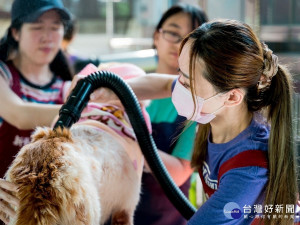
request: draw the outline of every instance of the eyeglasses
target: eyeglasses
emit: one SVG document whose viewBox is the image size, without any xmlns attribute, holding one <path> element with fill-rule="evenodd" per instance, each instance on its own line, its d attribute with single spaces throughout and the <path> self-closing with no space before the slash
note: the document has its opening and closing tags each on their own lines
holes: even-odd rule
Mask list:
<svg viewBox="0 0 300 225">
<path fill-rule="evenodd" d="M 183 39 L 180 35 L 174 32 L 161 29 L 159 29 L 159 32 L 162 33 L 163 38 L 168 41 L 172 43 L 178 43 L 182 41 Z"/>
</svg>

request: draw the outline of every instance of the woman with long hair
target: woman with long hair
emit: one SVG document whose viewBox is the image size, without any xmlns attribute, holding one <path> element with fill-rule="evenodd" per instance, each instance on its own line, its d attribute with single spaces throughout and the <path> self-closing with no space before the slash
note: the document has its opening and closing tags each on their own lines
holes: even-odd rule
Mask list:
<svg viewBox="0 0 300 225">
<path fill-rule="evenodd" d="M 297 195 L 296 162 L 293 149 L 292 114 L 291 110 L 293 91 L 291 75 L 285 67 L 279 64 L 277 56 L 264 43 L 260 41 L 248 25 L 234 20 L 218 20 L 205 23 L 188 35 L 181 43 L 179 62 L 179 77 L 167 75 L 155 74 L 132 80 L 128 82 L 140 100 L 172 96 L 172 101 L 179 115 L 183 116 L 199 124 L 192 160 L 192 167 L 198 171 L 208 200 L 203 204 L 189 221 L 188 225 L 217 224 L 281 224 L 292 224 L 296 207 Z M 93 94 L 93 99 L 115 98 L 104 89 L 100 89 Z M 174 89 L 170 90 L 173 83 Z"/>
</svg>

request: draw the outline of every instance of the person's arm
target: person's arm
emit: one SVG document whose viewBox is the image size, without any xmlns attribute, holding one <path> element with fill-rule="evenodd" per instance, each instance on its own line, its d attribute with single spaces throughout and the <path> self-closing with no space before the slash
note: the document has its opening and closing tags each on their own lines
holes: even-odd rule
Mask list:
<svg viewBox="0 0 300 225">
<path fill-rule="evenodd" d="M 148 74 L 145 76 L 137 77 L 126 81 L 132 89 L 136 95 L 139 100 L 155 99 L 162 98 L 171 97 L 171 89 L 172 83 L 178 76 L 163 74 L 158 74 L 152 73 L 154 74 Z M 109 100 L 114 100 L 118 98 L 112 93 L 112 91 L 106 88 L 100 88 L 94 92 L 91 96 L 91 100 L 99 102 L 105 102 Z M 72 82 L 72 88 L 74 87 L 78 80 L 83 77 L 77 77 L 75 76 Z"/>
<path fill-rule="evenodd" d="M 134 79 L 128 80 L 128 83 L 131 87 L 137 96 L 140 100 L 153 99 L 163 98 L 170 97 L 171 95 L 171 87 L 174 80 L 177 79 L 177 76 L 164 74 L 158 74 L 152 73 L 154 74 L 148 74 L 145 76 L 139 77 Z"/>
<path fill-rule="evenodd" d="M 50 126 L 54 118 L 58 113 L 61 105 L 42 104 L 25 102 L 14 93 L 9 87 L 5 80 L 0 75 L 0 106 L 1 104 L 0 111 L 0 116 L 6 121 L 19 129 L 33 129 L 37 126 Z"/>
<path fill-rule="evenodd" d="M 14 184 L 10 182 L 0 179 L 0 220 L 1 220 L 6 224 L 8 224 L 11 218 L 15 217 L 16 213 L 16 212 L 13 208 L 13 207 L 16 208 L 19 206 L 19 200 L 15 195 L 17 191 L 17 186 Z"/>
<path fill-rule="evenodd" d="M 173 150 L 172 155 L 166 153 L 159 150 L 158 152 L 169 173 L 177 185 L 180 186 L 189 178 L 194 170 L 191 167 L 190 160 L 193 149 L 196 129 L 196 123 L 189 124 L 185 129 L 180 135 Z M 146 169 L 150 171 L 148 164 L 146 164 Z"/>
<path fill-rule="evenodd" d="M 176 143 L 173 150 L 172 155 L 169 155 L 165 153 L 163 154 L 170 156 L 168 157 L 164 156 L 160 154 L 170 174 L 174 180 L 177 185 L 180 186 L 189 178 L 194 170 L 191 167 L 191 162 L 190 164 L 191 156 L 193 151 L 194 143 L 196 132 L 196 123 L 192 123 L 187 126 L 182 132 L 176 141 Z M 176 163 L 175 164 L 175 160 L 179 162 L 180 164 Z M 173 160 L 167 158 L 173 158 Z"/>
<path fill-rule="evenodd" d="M 158 150 L 159 155 L 163 162 L 166 168 L 173 180 L 177 186 L 181 186 L 190 176 L 192 174 L 193 170 L 191 167 L 190 162 L 189 160 L 185 160 L 166 153 L 160 150 Z M 146 170 L 151 172 L 151 170 L 147 162 L 145 161 Z"/>
</svg>

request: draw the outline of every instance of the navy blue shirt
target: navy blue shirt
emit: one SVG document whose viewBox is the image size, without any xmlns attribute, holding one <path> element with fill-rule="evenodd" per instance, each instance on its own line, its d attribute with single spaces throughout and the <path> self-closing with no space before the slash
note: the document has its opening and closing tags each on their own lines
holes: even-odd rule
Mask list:
<svg viewBox="0 0 300 225">
<path fill-rule="evenodd" d="M 187 225 L 200 225 L 223 224 L 251 224 L 254 217 L 250 214 L 255 210 L 260 208 L 264 198 L 264 193 L 268 178 L 268 170 L 265 168 L 254 166 L 233 169 L 228 171 L 222 176 L 218 185 L 217 184 L 219 168 L 223 163 L 241 152 L 249 150 L 257 150 L 268 151 L 268 146 L 269 130 L 268 126 L 258 123 L 254 118 L 250 125 L 236 137 L 232 140 L 226 143 L 218 144 L 212 143 L 208 137 L 208 148 L 206 160 L 202 170 L 205 181 L 208 186 L 216 190 L 214 194 L 204 203 L 190 220 Z M 239 218 L 234 218 L 229 214 L 227 212 L 236 208 L 242 212 L 237 217 Z"/>
</svg>

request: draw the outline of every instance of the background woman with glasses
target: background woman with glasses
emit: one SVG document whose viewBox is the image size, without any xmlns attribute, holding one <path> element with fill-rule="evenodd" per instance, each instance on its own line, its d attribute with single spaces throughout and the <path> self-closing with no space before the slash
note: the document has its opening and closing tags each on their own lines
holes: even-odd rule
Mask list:
<svg viewBox="0 0 300 225">
<path fill-rule="evenodd" d="M 171 98 L 164 98 L 166 99 L 153 100 L 147 108 L 147 110 L 150 115 L 153 131 L 152 135 L 159 150 L 159 153 L 168 171 L 176 183 L 187 196 L 190 182 L 190 177 L 193 171 L 190 165 L 190 160 L 194 141 L 196 124 L 193 124 L 183 131 L 183 123 L 186 118 L 178 116 L 177 112 L 172 103 Z M 165 74 L 178 74 L 178 64 L 179 48 L 181 40 L 189 33 L 197 27 L 207 21 L 207 16 L 200 8 L 186 4 L 178 4 L 167 10 L 163 15 L 156 28 L 153 36 L 154 42 L 154 47 L 157 51 L 158 63 L 156 73 Z M 186 220 L 181 216 L 167 198 L 146 164 L 146 168 L 143 175 L 141 199 L 135 214 L 135 225 L 181 225 L 186 224 Z"/>
</svg>

